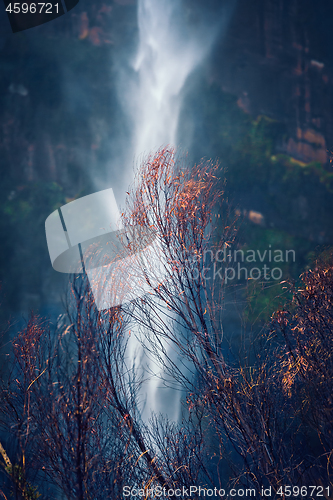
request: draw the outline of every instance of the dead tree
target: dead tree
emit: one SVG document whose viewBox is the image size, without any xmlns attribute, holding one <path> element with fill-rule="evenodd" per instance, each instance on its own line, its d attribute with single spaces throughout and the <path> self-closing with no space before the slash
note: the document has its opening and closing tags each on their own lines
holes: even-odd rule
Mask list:
<svg viewBox="0 0 333 500">
<path fill-rule="evenodd" d="M 214 436 L 219 444 L 218 454 L 221 460 L 228 458 L 229 466 L 234 472 L 234 484 L 245 484 L 258 489 L 271 486 L 276 493 L 280 484 L 305 484 L 309 477 L 302 455 L 303 436 L 299 430 L 298 415 L 291 400 L 283 389 L 286 379 L 285 366 L 281 361 L 280 346 L 266 340 L 265 351 L 258 355 L 253 366 L 228 366 L 224 358 L 222 348 L 223 326 L 221 318 L 226 261 L 224 252 L 235 238 L 235 220 L 230 217 L 217 176 L 219 166 L 207 160 L 191 168 L 171 148 L 163 148 L 143 161 L 134 185 L 129 194 L 123 221 L 128 230 L 134 225 L 150 228 L 156 235 L 155 246 L 138 263 L 149 291 L 135 302 L 135 306 L 129 313 L 141 327 L 143 344 L 161 364 L 169 378 L 177 381 L 187 392 L 190 409 L 201 408 L 209 424 L 206 436 Z M 320 336 L 331 338 L 330 326 L 324 326 L 327 315 L 319 328 Z M 170 357 L 166 346 L 171 344 L 178 355 L 177 361 Z M 215 481 L 220 472 L 217 466 Z"/>
<path fill-rule="evenodd" d="M 54 334 L 47 323 L 36 317 L 31 317 L 26 327 L 13 341 L 13 356 L 12 371 L 6 386 L 2 388 L 2 424 L 17 444 L 11 460 L 20 468 L 21 476 L 46 489 L 48 499 L 60 490 L 70 499 L 122 498 L 123 486 L 129 484 L 144 485 L 153 479 L 164 485 L 168 483 L 155 463 L 155 455 L 146 442 L 143 425 L 140 421 L 136 411 L 136 394 L 139 382 L 135 380 L 131 365 L 127 366 L 124 356 L 128 335 L 126 320 L 121 308 L 101 312 L 97 311 L 86 279 L 75 275 L 67 305 L 67 312 Z M 15 484 L 15 477 L 10 475 Z"/>
</svg>

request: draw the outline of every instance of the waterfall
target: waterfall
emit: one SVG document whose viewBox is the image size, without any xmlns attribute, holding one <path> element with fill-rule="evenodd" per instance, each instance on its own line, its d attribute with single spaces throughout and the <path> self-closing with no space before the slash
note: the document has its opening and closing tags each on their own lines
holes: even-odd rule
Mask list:
<svg viewBox="0 0 333 500">
<path fill-rule="evenodd" d="M 177 145 L 177 133 L 184 86 L 193 71 L 203 62 L 211 47 L 220 26 L 216 21 L 210 24 L 203 18 L 193 25 L 187 19 L 188 12 L 181 0 L 138 0 L 138 45 L 136 53 L 126 68 L 119 69 L 118 96 L 130 124 L 130 135 L 121 141 L 122 147 L 116 164 L 120 169 L 163 145 Z M 161 382 L 158 376 L 151 377 L 145 387 L 146 406 L 142 418 L 148 419 L 152 411 L 166 413 L 172 420 L 177 420 L 179 413 L 180 395 L 176 390 L 160 388 Z M 134 352 L 138 351 L 139 357 L 145 357 L 137 342 L 133 340 L 128 351 L 128 357 L 134 359 Z M 160 369 L 149 360 L 149 369 L 157 373 Z M 126 192 L 129 179 L 127 175 L 121 190 Z"/>
<path fill-rule="evenodd" d="M 164 144 L 175 145 L 177 140 L 177 130 L 181 101 L 181 92 L 188 77 L 204 58 L 212 42 L 213 33 L 209 32 L 205 40 L 199 39 L 187 25 L 182 8 L 182 3 L 178 0 L 139 0 L 138 9 L 139 44 L 137 53 L 133 65 L 137 78 L 131 87 L 131 95 L 129 104 L 133 123 L 134 151 L 135 156 L 146 153 Z"/>
<path fill-rule="evenodd" d="M 116 63 L 118 75 L 118 98 L 128 123 L 126 133 L 120 132 L 114 145 L 115 154 L 112 160 L 112 171 L 123 172 L 124 168 L 129 168 L 143 156 L 163 145 L 177 146 L 177 133 L 185 83 L 193 72 L 206 58 L 218 33 L 229 15 L 219 8 L 219 14 L 213 20 L 211 11 L 198 13 L 198 8 L 191 3 L 189 8 L 185 8 L 185 2 L 181 0 L 138 0 L 137 12 L 138 34 L 137 47 L 134 55 L 129 56 L 127 52 L 121 52 Z M 128 178 L 119 178 L 120 190 L 118 197 L 120 203 L 125 202 L 121 194 L 127 191 Z M 193 10 L 197 18 L 194 23 L 189 19 Z M 227 5 L 233 0 L 226 0 Z"/>
</svg>

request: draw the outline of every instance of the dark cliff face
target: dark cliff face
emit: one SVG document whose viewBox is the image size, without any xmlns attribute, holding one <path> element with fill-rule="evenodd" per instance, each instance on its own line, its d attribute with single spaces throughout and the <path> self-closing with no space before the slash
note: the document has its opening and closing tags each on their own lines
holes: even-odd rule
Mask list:
<svg viewBox="0 0 333 500">
<path fill-rule="evenodd" d="M 20 186 L 36 182 L 57 182 L 64 188 L 66 196 L 70 198 L 92 188 L 91 180 L 100 168 L 102 169 L 110 152 L 109 138 L 114 136 L 121 121 L 114 88 L 115 73 L 114 54 L 120 52 L 124 44 L 129 45 L 130 35 L 135 40 L 135 2 L 127 0 L 114 0 L 106 3 L 101 0 L 92 3 L 87 0 L 81 0 L 77 7 L 64 16 L 44 25 L 16 34 L 5 31 L 0 34 L 0 69 L 2 77 L 0 83 L 0 171 L 8 185 L 8 193 Z"/>
<path fill-rule="evenodd" d="M 54 304 L 61 311 L 61 295 L 65 289 L 65 278 L 51 268 L 45 237 L 45 220 L 51 212 L 72 199 L 96 191 L 93 181 L 98 174 L 102 177 L 105 173 L 117 132 L 123 125 L 115 90 L 115 73 L 114 54 L 135 43 L 136 29 L 136 4 L 131 0 L 96 1 L 82 0 L 71 12 L 49 23 L 20 33 L 12 34 L 8 23 L 1 19 L 0 48 L 0 235 L 1 242 L 0 255 L 0 321 L 7 316 L 7 310 L 22 311 L 27 315 L 31 309 L 50 312 Z M 123 175 L 115 172 L 115 178 Z"/>
<path fill-rule="evenodd" d="M 195 95 L 196 81 L 189 90 L 192 95 L 183 111 L 183 143 L 187 140 L 185 131 L 190 130 L 192 151 L 196 158 L 207 155 L 218 157 L 226 171 L 228 196 L 239 208 L 241 213 L 260 212 L 265 220 L 266 227 L 317 244 L 332 244 L 333 179 L 332 164 L 333 130 L 333 38 L 331 34 L 333 21 L 333 3 L 323 0 L 317 2 L 296 0 L 239 0 L 235 5 L 228 25 L 221 32 L 205 70 L 205 76 L 197 79 L 202 90 Z"/>
<path fill-rule="evenodd" d="M 305 162 L 318 161 L 325 164 L 328 160 L 327 149 L 331 148 L 333 141 L 333 45 L 331 33 L 333 21 L 333 3 L 326 0 L 316 2 L 300 0 L 239 0 L 236 7 L 227 32 L 215 49 L 211 65 L 211 77 L 226 91 L 237 95 L 239 107 L 255 116 L 262 114 L 286 123 L 286 140 L 280 146 L 280 151 L 288 154 L 298 160 Z"/>
</svg>

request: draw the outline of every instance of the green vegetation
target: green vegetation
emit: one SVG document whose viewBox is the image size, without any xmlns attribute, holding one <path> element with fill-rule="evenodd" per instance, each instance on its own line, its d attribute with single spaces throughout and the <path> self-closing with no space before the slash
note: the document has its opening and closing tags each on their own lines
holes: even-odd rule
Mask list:
<svg viewBox="0 0 333 500">
<path fill-rule="evenodd" d="M 276 229 L 270 229 L 247 222 L 241 230 L 241 247 L 244 251 L 249 250 L 259 251 L 262 256 L 269 248 L 281 250 L 284 256 L 287 250 L 294 250 L 295 254 L 295 262 L 292 258 L 287 262 L 285 258 L 283 262 L 273 263 L 266 262 L 270 268 L 277 266 L 282 272 L 282 279 L 277 281 L 253 280 L 248 280 L 246 287 L 247 301 L 247 307 L 245 313 L 245 317 L 251 324 L 259 320 L 263 322 L 267 322 L 273 313 L 284 305 L 286 301 L 291 298 L 291 291 L 288 292 L 285 281 L 290 281 L 298 285 L 300 279 L 299 277 L 304 271 L 309 269 L 319 252 L 321 252 L 323 247 L 307 239 L 294 236 L 287 232 Z"/>
<path fill-rule="evenodd" d="M 1 214 L 0 223 L 0 233 L 6 235 L 1 254 L 0 267 L 0 274 L 4 285 L 5 295 L 2 299 L 2 305 L 15 309 L 15 304 L 19 305 L 20 293 L 28 282 L 30 293 L 39 294 L 42 286 L 43 274 L 43 269 L 50 265 L 45 238 L 45 221 L 49 214 L 65 203 L 65 198 L 63 190 L 56 182 L 40 182 L 23 185 L 11 190 L 9 196 L 1 197 L 0 210 Z M 2 307 L 2 311 L 6 311 L 6 307 Z"/>
</svg>

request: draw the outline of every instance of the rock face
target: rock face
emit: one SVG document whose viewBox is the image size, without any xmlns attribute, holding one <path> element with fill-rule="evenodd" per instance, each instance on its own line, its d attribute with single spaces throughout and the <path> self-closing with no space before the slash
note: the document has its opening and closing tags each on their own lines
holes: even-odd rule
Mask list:
<svg viewBox="0 0 333 500">
<path fill-rule="evenodd" d="M 330 33 L 333 16 L 333 3 L 322 0 L 315 2 L 300 0 L 239 0 L 235 9 L 227 32 L 216 48 L 212 63 L 212 79 L 219 83 L 223 90 L 237 95 L 239 106 L 245 111 L 254 115 L 263 114 L 286 123 L 287 136 L 285 142 L 280 145 L 280 152 L 285 153 L 302 162 L 318 161 L 324 164 L 328 161 L 328 151 L 333 145 L 333 45 Z"/>
</svg>

